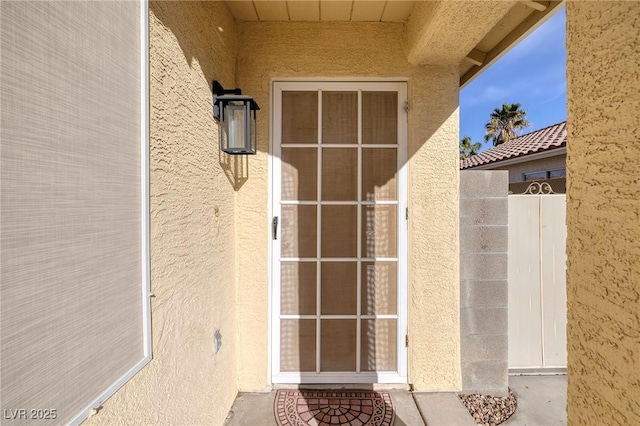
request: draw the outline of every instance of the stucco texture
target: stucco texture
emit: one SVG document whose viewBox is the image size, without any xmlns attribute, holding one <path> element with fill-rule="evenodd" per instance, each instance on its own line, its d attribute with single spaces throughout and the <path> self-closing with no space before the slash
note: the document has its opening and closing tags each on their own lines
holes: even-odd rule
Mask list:
<svg viewBox="0 0 640 426">
<path fill-rule="evenodd" d="M 568 417 L 570 425 L 640 425 L 640 269 L 640 145 L 638 129 L 638 112 L 640 108 L 640 87 L 638 39 L 640 35 L 640 8 L 637 2 L 567 2 L 568 145 L 567 167 L 568 171 L 567 212 L 568 236 L 567 244 L 568 330 Z"/>
<path fill-rule="evenodd" d="M 234 20 L 221 2 L 163 2 L 150 4 L 150 211 L 152 311 L 153 360 L 106 403 L 96 416 L 90 418 L 87 424 L 222 424 L 237 393 L 236 285 L 235 262 L 234 188 L 220 163 L 217 141 L 217 127 L 212 119 L 211 79 L 218 79 L 226 86 L 233 87 L 235 83 L 236 36 Z M 222 348 L 214 354 L 214 334 L 217 329 L 222 333 Z"/>
<path fill-rule="evenodd" d="M 269 247 L 270 243 L 269 186 L 270 89 L 273 78 L 310 77 L 332 78 L 395 77 L 407 79 L 411 106 L 408 119 L 409 185 L 409 381 L 419 391 L 460 390 L 458 215 L 458 68 L 410 66 L 406 59 L 406 25 L 399 23 L 244 23 L 236 24 L 222 2 L 157 2 L 150 5 L 150 128 L 151 232 L 153 361 L 120 390 L 89 423 L 222 424 L 237 391 L 269 391 Z M 214 78 L 227 87 L 240 87 L 261 105 L 258 123 L 258 155 L 244 158 L 240 165 L 218 153 L 217 127 L 211 117 L 211 82 Z M 214 355 L 213 335 L 218 328 L 222 334 L 222 349 Z"/>
<path fill-rule="evenodd" d="M 408 46 L 407 57 L 412 64 L 440 65 L 453 65 L 458 66 L 462 58 L 471 51 L 517 2 L 513 0 L 486 0 L 482 1 L 417 1 L 408 20 Z"/>
<path fill-rule="evenodd" d="M 409 381 L 420 391 L 455 390 L 460 389 L 458 216 L 458 75 L 456 67 L 422 67 L 409 65 L 406 58 L 406 25 L 399 23 L 238 23 L 237 84 L 244 92 L 253 95 L 260 105 L 258 155 L 249 160 L 249 178 L 237 192 L 236 217 L 237 243 L 239 386 L 241 391 L 257 391 L 269 388 L 268 372 L 269 264 L 270 225 L 268 192 L 269 178 L 270 92 L 272 80 L 308 77 L 334 79 L 396 77 L 408 79 L 410 108 L 408 129 L 410 230 L 409 237 Z"/>
</svg>

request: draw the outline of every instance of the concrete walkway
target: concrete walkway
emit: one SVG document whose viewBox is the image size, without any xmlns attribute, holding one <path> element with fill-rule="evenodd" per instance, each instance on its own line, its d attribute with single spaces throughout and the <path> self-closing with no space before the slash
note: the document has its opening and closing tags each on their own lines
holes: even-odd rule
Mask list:
<svg viewBox="0 0 640 426">
<path fill-rule="evenodd" d="M 518 409 L 503 426 L 545 426 L 566 425 L 566 375 L 556 376 L 510 376 L 509 383 L 518 400 Z M 423 393 L 398 390 L 390 390 L 396 414 L 395 426 L 474 426 L 475 423 L 455 393 Z M 227 418 L 224 426 L 276 426 L 274 411 L 275 392 L 268 393 L 243 393 L 239 394 Z"/>
<path fill-rule="evenodd" d="M 503 425 L 508 426 L 563 426 L 567 424 L 566 408 L 567 398 L 567 375 L 556 375 L 554 376 L 509 376 L 509 385 L 517 399 L 517 410 Z"/>
</svg>

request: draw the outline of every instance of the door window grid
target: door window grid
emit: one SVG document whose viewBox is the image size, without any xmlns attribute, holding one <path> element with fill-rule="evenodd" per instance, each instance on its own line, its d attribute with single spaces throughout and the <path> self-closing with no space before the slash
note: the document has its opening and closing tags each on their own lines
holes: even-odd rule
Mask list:
<svg viewBox="0 0 640 426">
<path fill-rule="evenodd" d="M 358 143 L 357 154 L 357 198 L 358 202 L 357 211 L 357 278 L 356 282 L 357 302 L 356 337 L 356 373 L 360 373 L 361 369 L 361 353 L 362 349 L 361 340 L 361 329 L 362 325 L 361 314 L 361 300 L 362 296 L 361 291 L 361 283 L 362 275 L 361 268 L 362 264 L 361 260 L 362 250 L 362 206 L 360 202 L 362 199 L 362 124 L 362 90 L 358 90 L 357 95 L 357 139 Z"/>
<path fill-rule="evenodd" d="M 356 319 L 358 315 L 341 315 L 319 314 L 321 315 L 313 314 L 298 315 L 290 314 L 281 314 L 280 317 L 282 319 L 317 319 L 318 317 L 321 319 Z M 392 314 L 363 314 L 358 317 L 365 319 L 396 319 L 398 315 Z"/>
<path fill-rule="evenodd" d="M 398 315 L 362 315 L 362 291 L 361 286 L 363 262 L 398 262 L 398 257 L 362 257 L 362 207 L 379 205 L 400 206 L 396 196 L 396 200 L 362 200 L 362 169 L 363 149 L 377 149 L 384 148 L 396 150 L 396 174 L 398 159 L 398 144 L 362 144 L 362 90 L 357 91 L 357 129 L 358 144 L 348 144 L 322 143 L 323 135 L 323 105 L 323 91 L 318 89 L 317 106 L 318 121 L 317 126 L 317 143 L 282 143 L 281 148 L 317 148 L 317 200 L 281 200 L 280 205 L 305 205 L 316 206 L 317 212 L 316 228 L 318 237 L 316 243 L 317 257 L 281 257 L 280 261 L 316 262 L 316 315 L 280 315 L 280 319 L 315 319 L 316 331 L 316 361 L 316 374 L 330 372 L 322 370 L 321 360 L 322 348 L 322 319 L 356 319 L 356 348 L 355 359 L 356 373 L 360 373 L 362 360 L 362 320 L 398 320 Z M 357 263 L 357 276 L 356 280 L 357 304 L 355 315 L 328 315 L 322 314 L 321 280 L 322 262 L 352 262 Z M 357 148 L 357 201 L 322 201 L 322 179 L 323 149 L 328 148 Z M 342 206 L 357 205 L 357 216 L 356 257 L 322 257 L 322 207 L 331 205 Z M 399 209 L 396 207 L 396 214 L 399 219 Z M 396 227 L 400 224 L 397 219 Z M 397 190 L 398 181 L 395 185 Z"/>
<path fill-rule="evenodd" d="M 359 201 L 319 201 L 321 202 L 316 201 L 306 200 L 302 201 L 290 200 L 284 200 L 279 204 L 284 205 L 316 205 L 319 203 L 323 205 L 359 205 L 357 204 L 366 205 L 396 205 L 400 203 L 398 201 L 388 200 L 371 201 L 367 200 Z"/>
<path fill-rule="evenodd" d="M 353 257 L 322 257 L 319 259 L 325 262 L 355 262 L 359 260 L 363 262 L 397 262 L 399 258 L 395 257 L 361 257 L 360 259 Z M 279 259 L 283 262 L 289 261 L 290 262 L 317 262 L 319 258 L 315 257 L 286 257 L 284 256 Z"/>
<path fill-rule="evenodd" d="M 366 148 L 396 148 L 399 146 L 396 144 L 330 144 L 304 143 L 306 144 L 298 143 L 285 143 L 281 144 L 281 148 L 307 148 L 316 147 L 320 145 L 324 148 L 347 149 L 351 148 L 352 149 L 359 147 Z"/>
<path fill-rule="evenodd" d="M 319 318 L 321 310 L 322 294 L 321 283 L 322 273 L 321 269 L 322 263 L 321 264 L 322 237 L 321 239 L 322 231 L 321 221 L 322 215 L 322 205 L 319 201 L 317 205 L 317 232 L 318 238 L 316 255 L 317 259 L 316 268 L 317 273 L 316 280 L 316 369 L 316 373 L 321 373 L 321 336 L 321 319 Z M 318 91 L 318 126 L 318 135 L 317 156 L 318 160 L 317 173 L 317 201 L 321 200 L 322 194 L 322 176 L 323 152 L 321 147 L 322 137 L 322 113 L 323 107 L 322 90 Z"/>
</svg>

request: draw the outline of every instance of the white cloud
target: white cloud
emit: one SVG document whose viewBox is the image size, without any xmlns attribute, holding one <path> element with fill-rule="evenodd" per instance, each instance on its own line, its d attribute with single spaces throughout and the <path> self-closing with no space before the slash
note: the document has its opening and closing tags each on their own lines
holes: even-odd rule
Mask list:
<svg viewBox="0 0 640 426">
<path fill-rule="evenodd" d="M 462 100 L 465 106 L 470 106 L 477 105 L 483 103 L 490 103 L 503 102 L 507 98 L 512 95 L 512 91 L 506 87 L 501 87 L 493 85 L 489 85 L 481 89 L 480 93 L 474 96 L 465 96 Z"/>
<path fill-rule="evenodd" d="M 554 101 L 563 96 L 566 96 L 566 85 L 563 81 L 549 88 L 545 93 L 546 96 L 541 100 L 532 106 L 535 107 L 546 104 L 550 102 Z"/>
<path fill-rule="evenodd" d="M 510 95 L 510 91 L 503 87 L 491 86 L 487 86 L 484 90 L 482 94 L 482 99 L 486 101 L 495 101 L 503 99 Z"/>
</svg>

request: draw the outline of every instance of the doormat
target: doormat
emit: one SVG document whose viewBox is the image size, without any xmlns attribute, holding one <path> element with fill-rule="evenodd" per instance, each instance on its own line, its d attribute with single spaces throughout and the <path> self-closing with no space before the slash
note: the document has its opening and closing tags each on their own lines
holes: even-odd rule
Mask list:
<svg viewBox="0 0 640 426">
<path fill-rule="evenodd" d="M 278 390 L 275 397 L 274 409 L 277 426 L 392 426 L 395 418 L 391 396 L 388 392 L 364 391 L 353 390 L 346 391 Z"/>
</svg>

